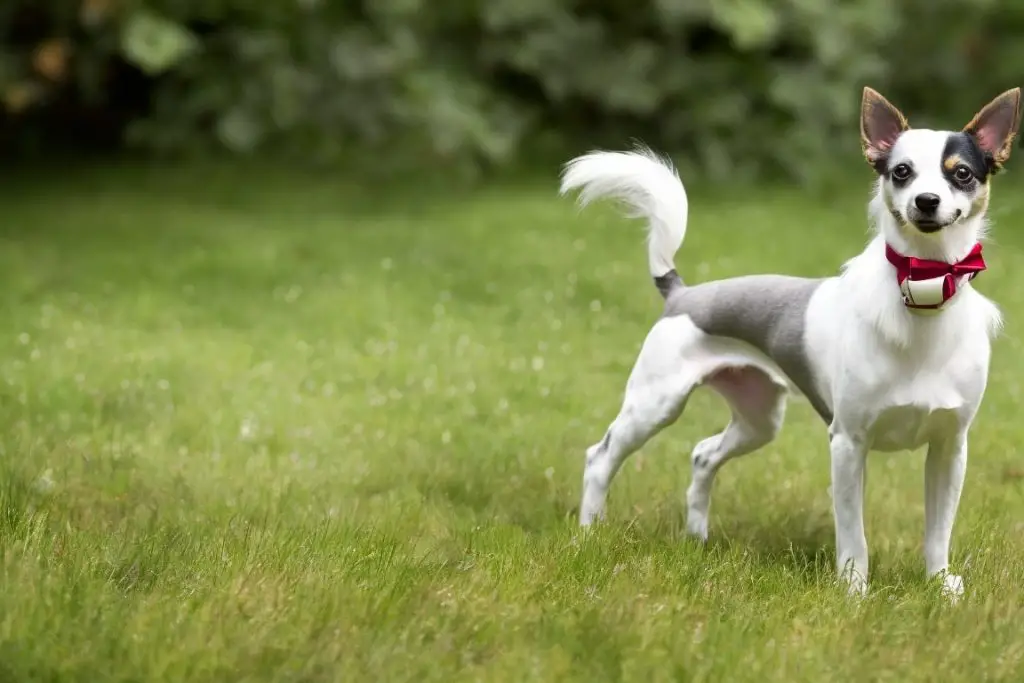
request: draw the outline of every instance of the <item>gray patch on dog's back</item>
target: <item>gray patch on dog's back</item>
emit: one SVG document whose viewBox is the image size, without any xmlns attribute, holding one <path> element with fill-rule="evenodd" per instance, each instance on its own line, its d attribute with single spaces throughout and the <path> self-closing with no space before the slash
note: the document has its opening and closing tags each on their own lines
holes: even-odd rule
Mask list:
<svg viewBox="0 0 1024 683">
<path fill-rule="evenodd" d="M 811 297 L 823 280 L 779 275 L 750 275 L 674 289 L 667 298 L 664 317 L 688 315 L 699 329 L 710 335 L 734 338 L 752 345 L 773 359 L 806 397 L 816 412 L 829 424 L 832 420 L 832 412 L 817 390 L 804 345 L 805 314 Z"/>
</svg>

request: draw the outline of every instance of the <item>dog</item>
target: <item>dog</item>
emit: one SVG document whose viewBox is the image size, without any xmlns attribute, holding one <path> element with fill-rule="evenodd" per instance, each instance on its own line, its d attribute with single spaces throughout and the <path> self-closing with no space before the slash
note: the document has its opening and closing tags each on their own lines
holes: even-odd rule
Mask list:
<svg viewBox="0 0 1024 683">
<path fill-rule="evenodd" d="M 860 120 L 862 150 L 876 177 L 867 215 L 874 232 L 865 249 L 842 266 L 837 276 L 814 279 L 775 274 L 749 275 L 692 285 L 684 283 L 673 262 L 688 227 L 688 196 L 672 162 L 641 145 L 628 152 L 593 151 L 573 159 L 562 168 L 560 194 L 576 193 L 580 207 L 602 198 L 618 200 L 634 218 L 647 219 L 649 272 L 665 302 L 663 313 L 649 331 L 626 384 L 621 409 L 599 442 L 586 450 L 580 520 L 584 528 L 604 518 L 608 487 L 625 459 L 680 416 L 690 394 L 701 385 L 717 391 L 731 407 L 731 420 L 721 432 L 702 440 L 692 449 L 692 480 L 686 492 L 687 532 L 706 542 L 712 484 L 724 463 L 765 446 L 779 434 L 789 394 L 802 394 L 828 427 L 838 578 L 852 595 L 866 594 L 869 560 L 862 515 L 867 452 L 892 452 L 926 447 L 924 561 L 927 575 L 940 581 L 943 593 L 955 599 L 964 592 L 963 578 L 949 571 L 950 539 L 965 477 L 968 433 L 986 389 L 991 345 L 1002 325 L 999 308 L 974 288 L 971 281 L 985 269 L 981 243 L 986 231 L 991 179 L 1007 162 L 1020 122 L 1020 88 L 1009 90 L 988 103 L 960 132 L 911 128 L 903 114 L 874 89 L 864 88 Z"/>
</svg>

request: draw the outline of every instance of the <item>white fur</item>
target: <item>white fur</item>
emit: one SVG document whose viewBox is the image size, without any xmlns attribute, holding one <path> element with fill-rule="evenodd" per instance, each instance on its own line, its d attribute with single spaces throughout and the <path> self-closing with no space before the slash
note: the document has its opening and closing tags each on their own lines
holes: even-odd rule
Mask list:
<svg viewBox="0 0 1024 683">
<path fill-rule="evenodd" d="M 806 312 L 804 346 L 820 392 L 835 415 L 829 428 L 838 571 L 854 594 L 867 591 L 868 556 L 863 524 L 865 456 L 869 450 L 894 451 L 927 447 L 925 561 L 928 576 L 943 576 L 943 590 L 955 596 L 964 590 L 961 578 L 947 573 L 950 536 L 966 469 L 968 430 L 983 397 L 989 367 L 990 342 L 1001 325 L 997 307 L 967 283 L 938 315 L 915 315 L 903 305 L 893 266 L 885 259 L 885 241 L 909 256 L 960 260 L 984 234 L 985 215 L 970 215 L 964 200 L 951 194 L 938 169 L 945 133 L 910 131 L 893 147 L 893 159 L 907 157 L 923 170 L 910 187 L 897 191 L 880 179 L 868 209 L 875 235 L 863 252 L 846 263 L 839 275 L 828 279 L 816 290 Z M 650 331 L 628 380 L 622 407 L 602 442 L 588 448 L 580 515 L 583 526 L 603 517 L 608 486 L 625 458 L 678 417 L 691 391 L 705 383 L 723 395 L 732 407 L 732 421 L 723 432 L 705 439 L 693 449 L 693 480 L 687 492 L 689 532 L 706 539 L 711 486 L 716 472 L 729 459 L 755 450 L 773 439 L 782 422 L 789 379 L 770 357 L 741 341 L 706 334 L 686 315 L 661 318 Z M 569 162 L 560 191 L 580 190 L 583 204 L 607 196 L 624 200 L 633 214 L 649 220 L 651 274 L 658 277 L 675 268 L 673 257 L 685 234 L 687 196 L 672 166 L 646 150 L 632 153 L 595 152 Z M 892 216 L 889 209 L 905 210 L 917 192 L 940 192 L 945 217 L 961 209 L 962 218 L 938 233 L 924 234 Z"/>
<path fill-rule="evenodd" d="M 625 204 L 632 217 L 645 217 L 648 222 L 649 269 L 652 277 L 660 277 L 674 269 L 674 257 L 685 236 L 688 213 L 688 199 L 684 188 L 671 162 L 644 147 L 638 147 L 634 152 L 594 152 L 577 158 L 567 163 L 562 178 L 561 195 L 579 189 L 578 201 L 581 207 L 601 198 L 618 199 Z"/>
</svg>

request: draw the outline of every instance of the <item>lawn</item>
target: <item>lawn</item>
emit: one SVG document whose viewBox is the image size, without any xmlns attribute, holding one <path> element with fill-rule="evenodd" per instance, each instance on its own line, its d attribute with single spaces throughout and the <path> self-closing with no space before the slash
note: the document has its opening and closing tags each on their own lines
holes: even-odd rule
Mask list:
<svg viewBox="0 0 1024 683">
<path fill-rule="evenodd" d="M 781 438 L 762 451 L 728 465 L 717 479 L 708 546 L 686 540 L 683 520 L 689 449 L 728 419 L 721 399 L 699 392 L 680 421 L 628 461 L 612 487 L 608 523 L 582 537 L 575 528 L 583 455 L 615 415 L 627 373 L 661 302 L 648 278 L 641 230 L 602 206 L 581 214 L 557 196 L 555 175 L 450 193 L 398 183 L 375 187 L 278 170 L 118 167 L 36 176 L 2 184 L 0 375 L 0 681 L 489 681 L 556 680 L 829 681 L 1022 680 L 1024 669 L 1024 428 L 1019 406 L 1024 358 L 1023 182 L 1012 174 L 997 180 L 989 268 L 976 285 L 1002 305 L 1009 323 L 996 348 L 989 390 L 971 438 L 971 464 L 954 539 L 954 567 L 966 576 L 968 596 L 949 607 L 923 573 L 923 455 L 871 456 L 867 520 L 873 572 L 870 597 L 856 604 L 834 585 L 827 437 L 806 402 L 794 400 Z M 865 243 L 864 207 L 870 174 L 865 169 L 845 193 L 803 196 L 797 190 L 691 193 L 690 233 L 677 261 L 685 278 L 699 281 L 757 271 L 828 275 Z"/>
</svg>

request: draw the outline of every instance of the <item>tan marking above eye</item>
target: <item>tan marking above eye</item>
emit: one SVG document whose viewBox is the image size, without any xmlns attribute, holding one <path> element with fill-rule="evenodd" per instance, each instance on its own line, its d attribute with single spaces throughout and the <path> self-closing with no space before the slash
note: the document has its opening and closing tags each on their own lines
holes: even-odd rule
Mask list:
<svg viewBox="0 0 1024 683">
<path fill-rule="evenodd" d="M 963 162 L 959 155 L 954 154 L 946 158 L 943 162 L 943 166 L 946 171 L 951 171 L 958 165 Z"/>
</svg>

